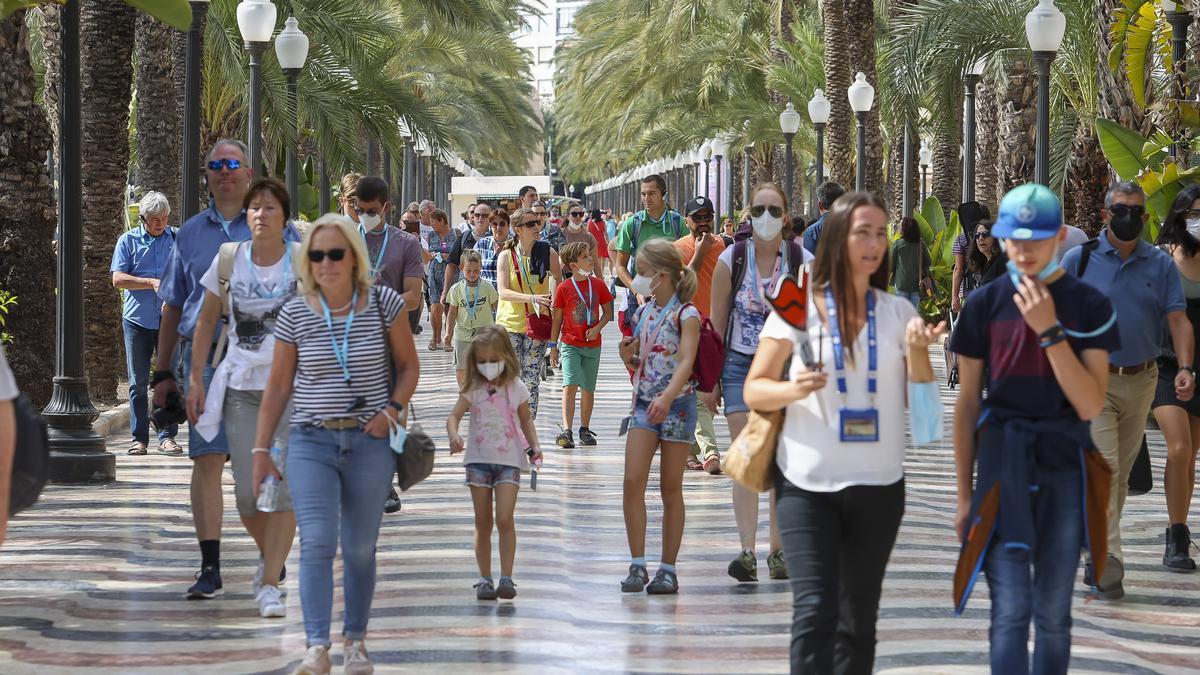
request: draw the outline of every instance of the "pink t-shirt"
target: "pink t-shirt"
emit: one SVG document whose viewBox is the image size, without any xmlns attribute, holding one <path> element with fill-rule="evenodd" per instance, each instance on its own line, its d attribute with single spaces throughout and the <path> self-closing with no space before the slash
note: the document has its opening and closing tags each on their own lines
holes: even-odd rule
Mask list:
<svg viewBox="0 0 1200 675">
<path fill-rule="evenodd" d="M 470 406 L 470 414 L 468 440 L 463 464 L 480 463 L 497 464 L 525 469 L 529 467 L 526 449 L 530 446 L 520 428 L 517 406 L 526 404 L 529 399 L 528 388 L 515 377 L 509 384 L 498 388 L 476 387 L 465 394 Z"/>
</svg>

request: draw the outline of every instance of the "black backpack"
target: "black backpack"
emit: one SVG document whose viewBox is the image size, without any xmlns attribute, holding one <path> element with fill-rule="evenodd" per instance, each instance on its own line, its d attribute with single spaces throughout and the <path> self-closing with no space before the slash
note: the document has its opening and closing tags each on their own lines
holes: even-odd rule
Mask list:
<svg viewBox="0 0 1200 675">
<path fill-rule="evenodd" d="M 37 501 L 48 479 L 50 455 L 47 423 L 28 397 L 23 392 L 13 402 L 15 425 L 15 443 L 9 504 L 10 517 L 34 505 Z"/>
</svg>

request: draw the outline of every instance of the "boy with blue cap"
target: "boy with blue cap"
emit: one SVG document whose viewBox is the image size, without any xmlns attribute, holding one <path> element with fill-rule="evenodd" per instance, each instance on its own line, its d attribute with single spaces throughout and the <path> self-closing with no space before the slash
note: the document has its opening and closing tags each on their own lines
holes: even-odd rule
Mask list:
<svg viewBox="0 0 1200 675">
<path fill-rule="evenodd" d="M 960 386 L 954 424 L 958 502 L 955 529 L 964 543 L 954 581 L 955 610 L 961 613 L 980 570 L 986 575 L 991 597 L 990 659 L 993 673 L 1066 673 L 1069 665 L 1072 591 L 1082 547 L 1087 544 L 1095 560 L 1106 561 L 1106 510 L 1110 471 L 1092 443 L 1088 423 L 1103 408 L 1108 372 L 1108 353 L 1120 347 L 1113 309 L 1108 297 L 1059 268 L 1055 249 L 1064 235 L 1061 205 L 1053 192 L 1038 183 L 1013 188 L 1003 199 L 992 232 L 1009 256 L 1008 273 L 973 292 L 965 304 L 949 349 L 959 355 Z M 1032 669 L 1027 644 L 1031 617 L 1037 625 Z M 981 401 L 986 372 L 988 397 Z"/>
</svg>

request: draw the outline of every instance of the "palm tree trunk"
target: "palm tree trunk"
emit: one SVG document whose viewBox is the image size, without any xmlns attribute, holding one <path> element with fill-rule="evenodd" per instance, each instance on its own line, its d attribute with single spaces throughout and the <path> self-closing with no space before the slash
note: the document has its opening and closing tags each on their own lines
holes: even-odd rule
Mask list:
<svg viewBox="0 0 1200 675">
<path fill-rule="evenodd" d="M 55 334 L 55 262 L 52 240 L 55 224 L 55 209 L 52 184 L 45 163 L 52 141 L 50 128 L 43 110 L 34 104 L 35 84 L 25 23 L 26 10 L 17 10 L 0 23 L 0 98 L 0 202 L 0 288 L 13 294 L 18 302 L 4 318 L 4 329 L 12 338 L 7 354 L 17 381 L 39 407 L 49 401 L 54 368 L 53 349 Z"/>
<path fill-rule="evenodd" d="M 1018 58 L 1009 62 L 1004 81 L 1000 83 L 999 116 L 1000 131 L 998 145 L 998 195 L 1002 195 L 1015 186 L 1032 181 L 1035 161 L 1037 79 L 1027 60 Z"/>
<path fill-rule="evenodd" d="M 1084 229 L 1091 236 L 1097 235 L 1101 224 L 1099 220 L 1110 178 L 1109 165 L 1101 149 L 1093 125 L 1080 123 L 1077 128 L 1072 145 L 1072 158 L 1064 193 L 1064 214 L 1065 222 Z"/>
<path fill-rule="evenodd" d="M 42 50 L 44 65 L 43 95 L 45 111 L 52 137 L 52 145 L 56 160 L 61 155 L 58 140 L 58 108 L 61 73 L 60 6 L 54 2 L 40 6 L 37 10 L 42 14 L 41 30 Z"/>
<path fill-rule="evenodd" d="M 83 94 L 82 119 L 82 182 L 84 265 L 84 299 L 86 310 L 85 363 L 90 381 L 91 398 L 97 401 L 115 401 L 119 379 L 125 377 L 120 296 L 113 288 L 108 270 L 116 240 L 124 232 L 126 178 L 129 159 L 128 132 L 132 69 L 131 61 L 136 11 L 125 3 L 106 0 L 83 0 L 80 7 L 81 81 Z"/>
<path fill-rule="evenodd" d="M 847 27 L 847 0 L 821 0 L 821 11 L 823 19 L 823 39 L 825 46 L 823 59 L 827 96 L 831 104 L 831 113 L 825 132 L 825 174 L 829 179 L 845 185 L 854 185 L 854 169 L 853 160 L 855 151 L 854 136 L 855 126 L 852 110 L 844 93 L 853 80 L 852 64 L 854 60 Z"/>
<path fill-rule="evenodd" d="M 945 103 L 946 122 L 936 125 L 932 144 L 933 156 L 931 195 L 936 197 L 945 209 L 955 208 L 961 201 L 962 191 L 961 187 L 962 175 L 961 154 L 962 132 L 961 120 L 963 98 L 962 87 L 957 87 L 957 94 L 952 101 Z"/>
<path fill-rule="evenodd" d="M 976 177 L 976 200 L 993 207 L 998 204 L 997 185 L 998 179 L 997 170 L 999 135 L 999 111 L 997 105 L 997 94 L 996 77 L 992 74 L 987 74 L 981 80 L 976 95 L 977 107 Z"/>
<path fill-rule="evenodd" d="M 138 13 L 135 32 L 137 108 L 138 174 L 140 184 L 144 191 L 155 190 L 165 193 L 172 210 L 170 224 L 179 225 L 182 211 L 180 202 L 181 182 L 180 165 L 182 118 L 179 103 L 182 99 L 182 88 L 177 89 L 174 68 L 174 29 L 144 13 Z"/>
</svg>

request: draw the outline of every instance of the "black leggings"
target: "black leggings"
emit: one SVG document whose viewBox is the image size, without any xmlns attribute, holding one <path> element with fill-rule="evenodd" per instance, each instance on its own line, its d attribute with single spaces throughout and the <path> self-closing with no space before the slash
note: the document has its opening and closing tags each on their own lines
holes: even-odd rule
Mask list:
<svg viewBox="0 0 1200 675">
<path fill-rule="evenodd" d="M 905 496 L 904 479 L 887 486 L 851 486 L 836 492 L 815 492 L 798 488 L 781 476 L 777 479 L 776 499 L 778 523 L 793 591 L 793 618 L 790 652 L 791 673 L 854 675 L 872 672 L 876 642 L 875 631 L 883 577 L 904 510 Z"/>
</svg>

